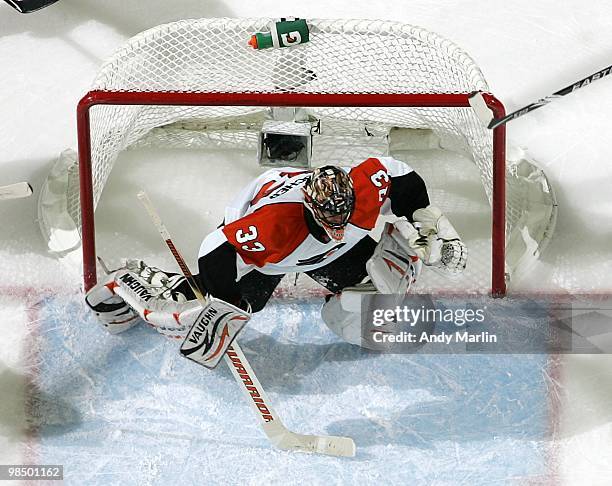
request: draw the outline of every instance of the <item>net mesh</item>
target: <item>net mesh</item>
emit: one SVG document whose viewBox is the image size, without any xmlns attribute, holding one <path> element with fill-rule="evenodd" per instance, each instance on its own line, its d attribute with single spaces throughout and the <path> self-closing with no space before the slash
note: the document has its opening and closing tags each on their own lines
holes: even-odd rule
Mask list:
<svg viewBox="0 0 612 486">
<path fill-rule="evenodd" d="M 93 90 L 157 92 L 161 91 L 237 93 L 244 92 L 343 93 L 461 93 L 488 89 L 480 71 L 470 57 L 452 43 L 418 27 L 393 22 L 346 20 L 309 20 L 310 42 L 293 48 L 256 50 L 246 44 L 253 32 L 268 31 L 271 19 L 201 19 L 175 22 L 146 31 L 135 37 L 116 53 L 101 69 L 93 84 Z M 255 134 L 266 116 L 265 109 L 258 107 L 126 106 L 105 105 L 93 107 L 91 115 L 91 136 L 94 200 L 96 204 L 119 152 L 140 140 L 155 128 L 183 121 L 200 120 L 205 129 L 182 137 L 174 129 L 174 140 L 165 132 L 156 134 L 172 145 L 187 147 L 192 144 L 203 146 L 208 143 L 217 148 L 256 143 Z M 446 108 L 386 108 L 327 107 L 308 110 L 313 116 L 323 120 L 339 120 L 352 125 L 383 124 L 390 127 L 427 128 L 434 130 L 446 145 L 469 154 L 478 166 L 489 198 L 491 194 L 491 172 L 492 144 L 490 136 L 469 110 Z M 68 211 L 80 227 L 78 171 L 74 170 L 69 182 Z"/>
<path fill-rule="evenodd" d="M 310 42 L 291 48 L 256 50 L 246 44 L 253 32 L 269 31 L 271 19 L 235 19 L 222 18 L 178 21 L 148 30 L 133 38 L 103 65 L 91 89 L 104 91 L 212 93 L 465 93 L 488 90 L 484 77 L 472 59 L 453 43 L 419 27 L 394 22 L 363 20 L 309 20 Z M 270 117 L 270 107 L 232 106 L 96 105 L 91 110 L 91 149 L 94 206 L 98 201 L 119 152 L 129 147 L 152 143 L 182 147 L 254 147 L 262 122 Z M 430 129 L 438 136 L 443 146 L 463 153 L 474 160 L 490 202 L 492 195 L 492 166 L 493 152 L 491 132 L 484 128 L 471 109 L 461 108 L 320 107 L 307 109 L 309 116 L 317 119 L 337 137 L 337 145 L 342 145 L 342 132 L 363 130 L 369 126 L 382 131 L 396 127 Z M 66 209 L 76 227 L 80 228 L 78 167 L 72 167 L 68 173 Z M 523 198 L 508 198 L 507 225 L 510 230 L 527 209 Z"/>
</svg>

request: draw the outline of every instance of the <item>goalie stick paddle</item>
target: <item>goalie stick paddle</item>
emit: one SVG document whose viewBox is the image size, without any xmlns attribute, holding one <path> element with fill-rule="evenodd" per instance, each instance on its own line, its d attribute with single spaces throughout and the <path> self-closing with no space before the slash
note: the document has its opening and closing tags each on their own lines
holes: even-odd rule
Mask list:
<svg viewBox="0 0 612 486">
<path fill-rule="evenodd" d="M 324 454 L 333 456 L 354 457 L 356 448 L 354 441 L 347 437 L 298 434 L 287 429 L 277 414 L 273 409 L 265 392 L 237 341 L 233 342 L 224 356 L 225 360 L 248 402 L 258 418 L 267 437 L 276 447 L 285 450 Z M 166 243 L 199 301 L 204 305 L 205 299 L 186 263 L 174 244 L 169 233 L 145 192 L 141 191 L 137 196 L 147 211 L 158 231 Z"/>
<path fill-rule="evenodd" d="M 21 13 L 30 13 L 39 10 L 59 1 L 57 0 L 5 0 L 6 4 L 7 3 L 16 10 Z"/>
<path fill-rule="evenodd" d="M 0 200 L 9 199 L 22 198 L 30 196 L 33 192 L 32 188 L 30 184 L 26 182 L 17 183 L 0 187 Z"/>
<path fill-rule="evenodd" d="M 493 129 L 537 109 L 553 101 L 588 85 L 597 80 L 607 76 L 612 73 L 612 65 L 611 65 L 584 78 L 571 84 L 556 92 L 537 101 L 527 105 L 499 119 L 495 119 L 491 111 L 486 104 L 481 93 L 477 92 L 471 95 L 469 100 L 470 104 L 480 119 L 489 129 Z"/>
</svg>

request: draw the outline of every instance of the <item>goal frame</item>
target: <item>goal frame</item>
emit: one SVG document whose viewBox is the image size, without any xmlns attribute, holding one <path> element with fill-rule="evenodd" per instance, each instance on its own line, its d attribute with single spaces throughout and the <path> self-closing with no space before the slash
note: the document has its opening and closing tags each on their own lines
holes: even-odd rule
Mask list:
<svg viewBox="0 0 612 486">
<path fill-rule="evenodd" d="M 470 108 L 469 99 L 473 93 L 386 94 L 356 93 L 277 93 L 161 92 L 143 91 L 139 92 L 94 90 L 87 93 L 79 102 L 77 108 L 77 124 L 82 247 L 84 287 L 86 291 L 97 283 L 97 275 L 92 168 L 90 111 L 95 105 L 231 106 L 323 107 L 381 107 Z M 505 260 L 506 206 L 506 130 L 504 124 L 492 130 L 493 143 L 491 217 L 491 294 L 495 297 L 505 296 L 506 291 Z M 496 119 L 506 115 L 504 105 L 490 93 L 482 93 L 485 101 Z"/>
</svg>

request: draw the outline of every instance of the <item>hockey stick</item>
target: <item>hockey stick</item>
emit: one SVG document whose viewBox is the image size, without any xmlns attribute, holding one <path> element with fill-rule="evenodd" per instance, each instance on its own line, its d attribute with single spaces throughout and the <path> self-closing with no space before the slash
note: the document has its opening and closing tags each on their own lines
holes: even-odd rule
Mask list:
<svg viewBox="0 0 612 486">
<path fill-rule="evenodd" d="M 5 0 L 8 4 L 16 10 L 21 13 L 30 13 L 39 10 L 59 1 L 57 0 Z"/>
<path fill-rule="evenodd" d="M 224 358 L 234 377 L 257 416 L 268 439 L 279 449 L 325 454 L 335 456 L 353 457 L 355 453 L 355 445 L 353 440 L 347 437 L 333 436 L 303 435 L 288 430 L 272 407 L 265 392 L 238 343 L 234 340 Z M 175 259 L 199 301 L 205 306 L 205 299 L 186 263 L 174 244 L 170 235 L 146 193 L 142 191 L 137 195 Z"/>
<path fill-rule="evenodd" d="M 28 182 L 24 182 L 17 183 L 0 187 L 0 200 L 9 199 L 22 198 L 30 196 L 33 192 L 32 188 Z"/>
<path fill-rule="evenodd" d="M 499 126 L 537 109 L 549 103 L 554 100 L 564 96 L 588 85 L 592 82 L 607 76 L 612 73 L 612 66 L 607 67 L 584 78 L 554 93 L 515 111 L 499 119 L 495 119 L 492 112 L 486 104 L 480 92 L 476 92 L 470 96 L 469 102 L 479 118 L 489 129 L 493 129 Z"/>
</svg>

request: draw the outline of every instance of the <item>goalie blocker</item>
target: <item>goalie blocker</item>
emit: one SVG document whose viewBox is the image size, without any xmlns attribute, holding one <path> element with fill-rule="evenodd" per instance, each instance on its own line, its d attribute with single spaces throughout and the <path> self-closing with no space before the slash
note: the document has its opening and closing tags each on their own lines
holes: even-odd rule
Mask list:
<svg viewBox="0 0 612 486">
<path fill-rule="evenodd" d="M 181 355 L 210 369 L 216 366 L 240 331 L 250 318 L 250 309 L 246 311 L 218 299 L 207 297 L 203 307 L 193 296 L 184 277 L 167 273 L 136 260 L 127 260 L 126 266 L 109 274 L 104 282 L 99 283 L 87 292 L 86 302 L 109 332 L 115 334 L 125 331 L 138 323 L 140 319 L 165 336 L 176 339 L 184 339 L 180 349 Z"/>
<path fill-rule="evenodd" d="M 197 318 L 180 348 L 180 353 L 187 358 L 209 368 L 214 368 L 221 359 L 239 332 L 250 319 L 251 314 L 221 300 L 210 297 L 207 300 L 207 304 Z"/>
</svg>

